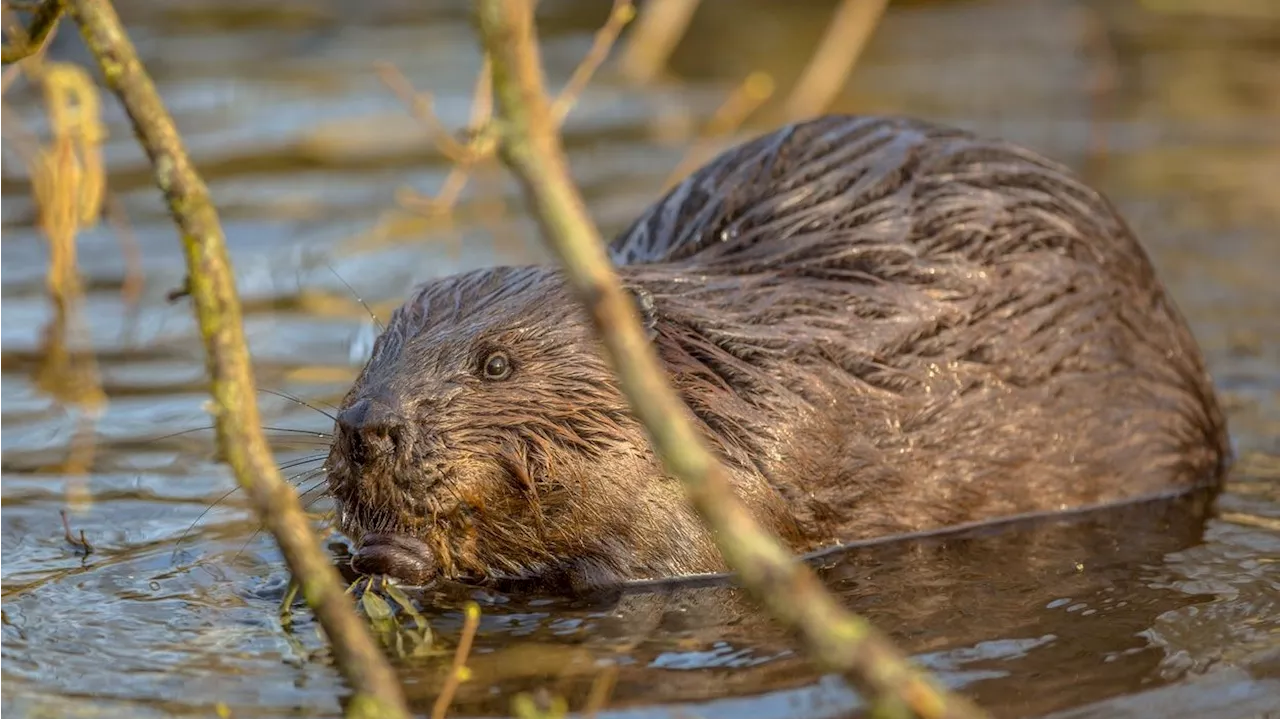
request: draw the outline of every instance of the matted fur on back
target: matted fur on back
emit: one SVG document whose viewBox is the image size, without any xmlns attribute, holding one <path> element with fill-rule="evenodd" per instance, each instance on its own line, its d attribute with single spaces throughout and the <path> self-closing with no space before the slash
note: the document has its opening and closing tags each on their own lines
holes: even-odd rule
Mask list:
<svg viewBox="0 0 1280 719">
<path fill-rule="evenodd" d="M 1137 241 L 1108 201 L 1065 169 L 1023 148 L 916 120 L 836 116 L 788 127 L 726 152 L 677 186 L 612 243 L 611 250 L 626 279 L 649 290 L 669 326 L 659 343 L 688 402 L 707 426 L 746 442 L 725 455 L 751 461 L 825 533 L 857 525 L 859 535 L 929 527 L 999 513 L 1056 509 L 1120 499 L 1218 481 L 1228 456 L 1225 426 L 1198 349 Z M 741 403 L 699 401 L 700 395 L 735 387 Z"/>
</svg>

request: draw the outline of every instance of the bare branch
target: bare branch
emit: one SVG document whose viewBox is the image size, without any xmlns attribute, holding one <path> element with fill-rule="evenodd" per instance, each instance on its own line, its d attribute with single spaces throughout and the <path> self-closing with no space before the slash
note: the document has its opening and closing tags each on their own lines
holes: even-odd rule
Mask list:
<svg viewBox="0 0 1280 719">
<path fill-rule="evenodd" d="M 187 154 L 183 142 L 109 0 L 70 0 L 69 7 L 111 90 L 118 96 L 154 169 L 155 177 L 181 234 L 188 265 L 188 283 L 205 346 L 219 446 L 263 522 L 276 538 L 291 572 L 333 646 L 335 661 L 355 690 L 348 716 L 409 716 L 398 680 L 344 594 L 337 570 L 320 547 L 295 491 L 283 480 L 260 429 L 261 422 L 254 393 L 255 384 L 244 337 L 240 305 L 221 226 L 206 187 Z"/>
<path fill-rule="evenodd" d="M 748 591 L 786 625 L 797 632 L 812 657 L 825 668 L 845 672 L 882 715 L 956 719 L 983 716 L 982 712 L 960 697 L 952 695 L 909 663 L 880 632 L 858 616 L 846 612 L 806 566 L 794 559 L 776 539 L 761 528 L 731 489 L 726 472 L 698 439 L 685 408 L 664 377 L 652 347 L 642 333 L 634 305 L 622 289 L 599 234 L 571 178 L 544 86 L 529 0 L 476 0 L 477 19 L 482 41 L 493 62 L 494 80 L 502 134 L 499 153 L 518 177 L 547 243 L 560 259 L 579 299 L 586 308 L 635 414 L 647 428 L 652 443 L 665 468 L 683 483 L 691 502 L 710 527 L 726 559 Z"/>
<path fill-rule="evenodd" d="M 429 216 L 445 215 L 451 212 L 467 183 L 473 166 L 489 158 L 494 150 L 493 138 L 487 130 L 492 113 L 492 78 L 489 58 L 485 57 L 473 91 L 471 111 L 466 132 L 469 138 L 461 157 L 455 159 L 440 189 L 434 197 L 420 195 L 408 187 L 397 193 L 397 201 L 403 208 Z"/>
<path fill-rule="evenodd" d="M 637 26 L 626 45 L 621 62 L 622 73 L 633 81 L 643 83 L 652 82 L 664 68 L 669 57 L 683 36 L 700 0 L 648 0 L 640 14 Z"/>
<path fill-rule="evenodd" d="M 552 111 L 557 123 L 562 124 L 574 104 L 598 68 L 604 61 L 624 26 L 634 18 L 636 13 L 632 0 L 615 0 L 608 20 L 595 35 L 592 46 L 587 55 L 577 67 L 564 88 L 554 102 Z"/>
<path fill-rule="evenodd" d="M 395 66 L 388 63 L 376 63 L 375 69 L 379 77 L 401 100 L 415 117 L 427 127 L 433 142 L 443 155 L 455 163 L 466 161 L 470 153 L 468 146 L 458 141 L 434 112 L 434 96 L 428 92 L 416 90 L 405 76 Z"/>
<path fill-rule="evenodd" d="M 60 18 L 65 7 L 65 0 L 44 0 L 35 10 L 29 26 L 19 32 L 14 32 L 13 44 L 0 49 L 0 60 L 4 65 L 19 61 L 35 53 L 41 49 Z M 23 37 L 16 37 L 19 33 Z"/>
<path fill-rule="evenodd" d="M 737 129 L 746 118 L 772 96 L 774 89 L 773 78 L 764 72 L 754 72 L 747 77 L 726 99 L 713 115 L 693 145 L 664 182 L 664 189 L 672 187 L 709 158 L 724 137 Z"/>
<path fill-rule="evenodd" d="M 786 102 L 786 116 L 793 121 L 821 113 L 834 99 L 843 85 L 884 12 L 888 0 L 843 0 L 828 26 L 818 48 Z"/>
</svg>

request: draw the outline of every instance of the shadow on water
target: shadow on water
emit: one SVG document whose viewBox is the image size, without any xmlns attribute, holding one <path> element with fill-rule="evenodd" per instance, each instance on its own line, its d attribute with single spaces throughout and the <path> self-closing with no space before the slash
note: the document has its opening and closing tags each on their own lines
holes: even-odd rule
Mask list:
<svg viewBox="0 0 1280 719">
<path fill-rule="evenodd" d="M 1134 227 L 1202 345 L 1226 408 L 1239 463 L 1212 513 L 1200 497 L 1184 497 L 856 547 L 812 560 L 830 587 L 946 680 L 1002 716 L 1246 718 L 1280 708 L 1280 315 L 1280 73 L 1280 18 L 1266 3 L 1198 1 L 906 0 L 892 3 L 833 110 L 914 114 L 1010 138 L 1078 168 L 1113 198 Z M 305 612 L 286 633 L 276 618 L 286 576 L 279 553 L 253 520 L 217 458 L 207 430 L 156 438 L 207 425 L 202 360 L 189 306 L 164 299 L 184 271 L 180 246 L 130 130 L 113 99 L 103 100 L 107 180 L 131 222 L 144 286 L 135 309 L 124 298 L 131 269 L 109 224 L 84 231 L 78 241 L 85 323 L 106 402 L 88 456 L 70 452 L 80 426 L 40 381 L 49 353 L 42 334 L 58 321 L 44 290 L 48 260 L 13 128 L 47 131 L 38 95 L 19 82 L 4 94 L 2 398 L 3 708 L 22 716 L 210 716 L 220 702 L 236 717 L 339 716 L 348 693 Z M 373 69 L 392 62 L 419 88 L 430 88 L 446 124 L 463 125 L 479 60 L 463 2 L 288 0 L 278 3 L 118 0 L 119 9 L 223 212 L 259 384 L 323 406 L 341 397 L 367 351 L 372 323 L 330 266 L 383 316 L 416 281 L 481 265 L 543 258 L 512 182 L 478 175 L 462 194 L 452 226 L 385 218 L 400 187 L 436 193 L 450 168 Z M 451 715 L 503 715 L 518 692 L 565 696 L 576 710 L 606 665 L 619 670 L 608 717 L 845 717 L 858 712 L 857 698 L 844 681 L 814 671 L 791 642 L 723 580 L 699 579 L 573 601 L 531 598 L 453 586 L 421 594 L 432 632 L 424 656 L 396 659 L 416 707 L 428 713 L 460 635 L 462 600 L 482 601 L 482 625 Z M 809 56 L 835 2 L 704 0 L 672 62 L 669 81 L 633 89 L 606 71 L 591 84 L 564 128 L 571 161 L 599 223 L 616 232 L 649 203 L 688 150 L 687 129 L 704 123 L 742 77 L 766 69 L 786 89 Z M 260 395 L 266 423 L 318 435 L 273 432 L 273 449 L 303 488 L 314 486 L 330 420 L 279 395 Z M 561 84 L 589 46 L 607 4 L 578 0 L 542 0 L 539 10 L 549 77 Z M 63 27 L 52 49 L 57 59 L 86 61 L 75 33 Z M 69 507 L 70 524 L 94 543 L 88 557 L 66 542 L 58 512 Z"/>
</svg>

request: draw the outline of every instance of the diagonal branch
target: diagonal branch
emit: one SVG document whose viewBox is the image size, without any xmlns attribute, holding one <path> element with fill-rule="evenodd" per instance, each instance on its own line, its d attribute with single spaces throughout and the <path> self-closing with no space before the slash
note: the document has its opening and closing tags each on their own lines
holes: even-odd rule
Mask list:
<svg viewBox="0 0 1280 719">
<path fill-rule="evenodd" d="M 634 18 L 635 10 L 632 0 L 615 0 L 614 4 L 607 21 L 596 34 L 588 54 L 575 69 L 566 85 L 553 103 L 552 112 L 558 124 L 563 123 L 574 103 L 590 81 L 595 72 L 604 61 L 624 26 Z"/>
<path fill-rule="evenodd" d="M 518 177 L 547 243 L 560 259 L 575 290 L 589 314 L 636 415 L 647 427 L 652 444 L 669 472 L 681 480 L 693 505 L 711 528 L 726 559 L 750 593 L 799 636 L 811 656 L 825 668 L 845 672 L 882 715 L 956 719 L 984 716 L 981 711 L 964 699 L 947 693 L 936 681 L 915 669 L 877 629 L 843 609 L 806 566 L 795 560 L 778 541 L 759 526 L 731 490 L 725 471 L 699 440 L 683 406 L 662 375 L 654 351 L 641 332 L 633 305 L 621 288 L 600 237 L 569 174 L 551 105 L 546 95 L 529 0 L 476 0 L 477 23 L 482 40 L 491 58 L 501 127 L 500 154 Z"/>
</svg>

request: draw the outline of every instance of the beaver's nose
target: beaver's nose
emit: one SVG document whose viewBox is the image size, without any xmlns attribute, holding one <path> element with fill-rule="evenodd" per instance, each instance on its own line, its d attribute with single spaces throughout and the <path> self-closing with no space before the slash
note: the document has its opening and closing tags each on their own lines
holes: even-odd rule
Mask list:
<svg viewBox="0 0 1280 719">
<path fill-rule="evenodd" d="M 337 414 L 336 420 L 340 435 L 346 443 L 350 460 L 358 464 L 386 456 L 394 457 L 402 447 L 406 430 L 406 421 L 400 414 L 386 404 L 368 398 L 359 400 Z"/>
</svg>

